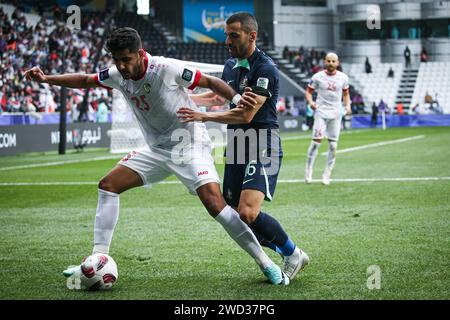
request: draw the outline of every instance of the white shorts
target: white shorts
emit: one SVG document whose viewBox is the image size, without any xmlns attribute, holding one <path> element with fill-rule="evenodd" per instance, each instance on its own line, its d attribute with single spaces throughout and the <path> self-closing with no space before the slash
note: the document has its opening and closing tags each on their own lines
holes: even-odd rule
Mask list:
<svg viewBox="0 0 450 320">
<path fill-rule="evenodd" d="M 189 154 L 189 158 L 184 158 L 184 163 L 180 163 L 179 159 L 174 151 L 155 148 L 147 148 L 141 151 L 132 151 L 117 163 L 131 169 L 139 174 L 145 186 L 150 187 L 155 183 L 158 183 L 173 174 L 185 185 L 191 194 L 196 195 L 196 190 L 201 186 L 207 183 L 212 182 L 220 183 L 220 181 L 211 152 L 211 147 L 208 145 L 203 145 L 200 151 L 198 148 L 190 146 L 182 152 L 183 156 Z"/>
<path fill-rule="evenodd" d="M 314 115 L 313 135 L 312 139 L 322 139 L 327 138 L 333 141 L 338 141 L 340 133 L 341 127 L 341 117 L 336 118 L 332 119 L 325 119 L 317 114 Z"/>
</svg>

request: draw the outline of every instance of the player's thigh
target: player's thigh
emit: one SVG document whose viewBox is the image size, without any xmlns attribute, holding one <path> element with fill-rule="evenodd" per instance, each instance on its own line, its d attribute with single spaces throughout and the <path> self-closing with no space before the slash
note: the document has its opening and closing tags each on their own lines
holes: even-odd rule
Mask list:
<svg viewBox="0 0 450 320">
<path fill-rule="evenodd" d="M 223 194 L 224 198 L 228 205 L 232 206 L 233 208 L 237 208 L 239 204 L 241 192 L 246 170 L 246 164 L 230 164 L 226 163 L 224 171 L 223 188 Z"/>
<path fill-rule="evenodd" d="M 169 169 L 171 173 L 175 174 L 179 180 L 183 183 L 191 194 L 196 195 L 198 188 L 208 183 L 214 182 L 219 185 L 220 181 L 214 162 L 214 160 L 209 152 L 211 149 L 206 146 L 202 148 L 193 147 L 191 156 L 187 157 L 181 164 L 171 159 L 167 159 L 166 165 Z"/>
<path fill-rule="evenodd" d="M 315 114 L 314 118 L 314 122 L 312 132 L 312 139 L 315 140 L 320 140 L 324 138 L 325 136 L 327 126 L 326 124 L 326 120 L 320 116 L 316 114 Z"/>
<path fill-rule="evenodd" d="M 339 139 L 341 129 L 341 125 L 342 119 L 339 117 L 340 118 L 330 119 L 327 121 L 327 125 L 326 134 L 329 140 L 334 141 L 338 141 Z"/>
<path fill-rule="evenodd" d="M 128 155 L 118 162 L 119 166 L 127 167 L 136 173 L 140 178 L 143 186 L 151 187 L 155 183 L 159 182 L 167 178 L 171 173 L 165 166 L 167 159 L 161 154 L 151 149 L 146 148 L 146 149 L 138 151 L 131 151 Z"/>
</svg>

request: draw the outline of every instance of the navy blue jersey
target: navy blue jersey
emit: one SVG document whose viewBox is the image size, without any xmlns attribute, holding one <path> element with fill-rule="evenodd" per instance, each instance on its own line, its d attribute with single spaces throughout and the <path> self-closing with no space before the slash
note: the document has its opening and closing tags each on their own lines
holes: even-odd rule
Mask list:
<svg viewBox="0 0 450 320">
<path fill-rule="evenodd" d="M 229 124 L 227 128 L 232 129 L 242 128 L 244 130 L 249 128 L 260 129 L 278 129 L 278 124 L 276 108 L 279 92 L 279 72 L 275 64 L 270 57 L 257 48 L 248 59 L 239 60 L 235 58 L 229 59 L 225 64 L 222 76 L 222 79 L 230 85 L 238 93 L 243 94 L 245 87 L 251 86 L 253 91 L 260 95 L 267 96 L 266 100 L 249 124 Z M 232 109 L 236 107 L 232 102 L 229 109 Z"/>
</svg>

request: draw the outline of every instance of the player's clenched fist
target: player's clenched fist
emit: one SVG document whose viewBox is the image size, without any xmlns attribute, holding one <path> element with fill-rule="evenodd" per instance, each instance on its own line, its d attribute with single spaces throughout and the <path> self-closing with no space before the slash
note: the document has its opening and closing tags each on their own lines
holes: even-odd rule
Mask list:
<svg viewBox="0 0 450 320">
<path fill-rule="evenodd" d="M 37 66 L 30 69 L 25 72 L 25 77 L 29 80 L 33 80 L 39 82 L 46 82 L 47 79 L 45 75 L 42 70 L 38 67 Z"/>
</svg>

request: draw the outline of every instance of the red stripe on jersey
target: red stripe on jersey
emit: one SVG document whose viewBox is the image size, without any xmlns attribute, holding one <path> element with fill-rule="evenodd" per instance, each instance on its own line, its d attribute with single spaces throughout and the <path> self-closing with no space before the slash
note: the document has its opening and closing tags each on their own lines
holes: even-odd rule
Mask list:
<svg viewBox="0 0 450 320">
<path fill-rule="evenodd" d="M 308 85 L 307 90 L 309 93 L 313 93 L 315 89 Z"/>
<path fill-rule="evenodd" d="M 106 89 L 110 90 L 114 89 L 103 84 L 99 81 L 99 77 L 98 72 L 96 75 L 95 73 L 94 79 L 97 85 L 98 85 Z"/>
<path fill-rule="evenodd" d="M 193 90 L 198 84 L 201 77 L 201 73 L 200 70 L 196 70 L 196 72 L 194 80 L 191 86 L 188 87 L 189 90 Z"/>
</svg>

